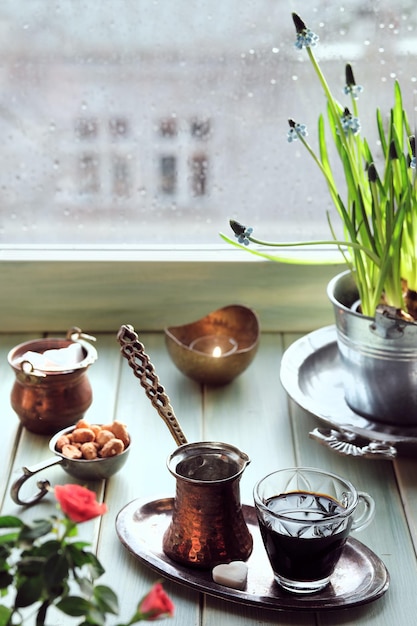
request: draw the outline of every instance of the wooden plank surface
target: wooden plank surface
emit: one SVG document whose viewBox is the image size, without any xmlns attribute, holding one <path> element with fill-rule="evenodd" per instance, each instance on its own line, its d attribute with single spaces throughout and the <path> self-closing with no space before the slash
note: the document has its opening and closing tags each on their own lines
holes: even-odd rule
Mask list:
<svg viewBox="0 0 417 626">
<path fill-rule="evenodd" d="M 309 465 L 322 467 L 347 477 L 359 488 L 373 495 L 377 504 L 376 518 L 371 525 L 356 537 L 383 559 L 391 574 L 391 588 L 382 599 L 364 606 L 344 611 L 309 613 L 267 611 L 205 596 L 173 582 L 163 583 L 177 607 L 175 617 L 165 623 L 180 626 L 247 626 L 251 624 L 293 626 L 328 626 L 336 624 L 356 624 L 364 626 L 408 626 L 416 609 L 417 565 L 412 539 L 417 519 L 416 500 L 417 480 L 414 470 L 414 461 L 401 459 L 395 463 L 340 456 L 311 440 L 307 434 L 317 423 L 316 419 L 289 401 L 279 381 L 280 360 L 284 350 L 297 336 L 264 332 L 257 356 L 249 368 L 231 384 L 222 388 L 206 388 L 186 378 L 177 370 L 168 357 L 162 333 L 145 333 L 140 336 L 189 441 L 216 440 L 232 443 L 247 453 L 252 460 L 241 479 L 242 502 L 252 505 L 252 489 L 257 479 L 272 470 L 293 465 Z M 131 556 L 118 539 L 114 528 L 117 513 L 133 499 L 149 500 L 174 495 L 175 483 L 166 466 L 166 458 L 177 446 L 121 353 L 114 334 L 98 334 L 97 345 L 99 357 L 88 373 L 93 389 L 93 403 L 86 416 L 92 422 L 106 422 L 117 418 L 127 424 L 132 437 L 132 450 L 122 471 L 108 480 L 88 484 L 108 503 L 109 511 L 102 519 L 84 525 L 80 528 L 83 538 L 92 542 L 106 570 L 102 582 L 110 585 L 118 592 L 121 608 L 120 621 L 128 619 L 134 610 L 136 603 L 158 576 Z M 2 476 L 3 513 L 20 514 L 28 518 L 54 512 L 56 506 L 49 494 L 40 505 L 25 509 L 14 505 L 9 496 L 10 485 L 20 474 L 22 465 L 28 465 L 49 457 L 48 438 L 22 431 L 9 403 L 9 389 L 13 381 L 13 374 L 5 365 L 6 351 L 26 337 L 21 335 L 0 335 L 0 398 L 7 445 L 7 462 L 1 466 Z M 52 484 L 75 481 L 58 466 L 45 472 Z M 55 623 L 65 626 L 73 622 L 61 618 Z"/>
</svg>

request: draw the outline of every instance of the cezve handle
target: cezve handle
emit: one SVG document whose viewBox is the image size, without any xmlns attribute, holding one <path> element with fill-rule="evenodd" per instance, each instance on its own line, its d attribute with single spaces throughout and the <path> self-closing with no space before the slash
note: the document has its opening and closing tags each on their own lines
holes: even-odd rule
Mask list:
<svg viewBox="0 0 417 626">
<path fill-rule="evenodd" d="M 134 374 L 139 380 L 152 404 L 164 421 L 168 427 L 177 444 L 179 446 L 188 442 L 179 424 L 164 388 L 160 383 L 155 371 L 154 366 L 150 363 L 148 355 L 145 353 L 143 344 L 138 339 L 138 337 L 131 325 L 123 325 L 118 332 L 117 338 L 121 346 L 121 353 L 128 361 L 129 365 L 132 369 Z"/>
</svg>

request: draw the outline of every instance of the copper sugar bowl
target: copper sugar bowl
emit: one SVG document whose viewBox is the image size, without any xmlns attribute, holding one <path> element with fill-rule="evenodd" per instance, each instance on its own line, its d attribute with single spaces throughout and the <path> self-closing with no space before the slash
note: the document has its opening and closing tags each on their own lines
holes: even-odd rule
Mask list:
<svg viewBox="0 0 417 626">
<path fill-rule="evenodd" d="M 40 434 L 53 434 L 81 419 L 92 403 L 92 389 L 87 376 L 87 369 L 97 358 L 97 350 L 85 339 L 94 340 L 94 338 L 84 334 L 77 327 L 68 331 L 65 338 L 41 338 L 17 345 L 8 353 L 8 362 L 15 373 L 15 380 L 11 393 L 11 405 L 23 425 L 30 431 Z M 52 370 L 35 366 L 24 356 L 29 352 L 43 355 L 46 351 L 67 348 L 77 343 L 80 347 L 80 359 L 69 366 L 56 367 Z"/>
<path fill-rule="evenodd" d="M 250 461 L 247 455 L 231 445 L 217 442 L 198 442 L 179 446 L 167 460 L 168 469 L 176 479 L 176 492 L 171 523 L 163 536 L 163 551 L 170 558 L 185 565 L 203 569 L 207 569 L 221 563 L 226 563 L 237 560 L 247 560 L 252 552 L 253 540 L 246 524 L 241 506 L 239 484 L 243 472 Z"/>
</svg>

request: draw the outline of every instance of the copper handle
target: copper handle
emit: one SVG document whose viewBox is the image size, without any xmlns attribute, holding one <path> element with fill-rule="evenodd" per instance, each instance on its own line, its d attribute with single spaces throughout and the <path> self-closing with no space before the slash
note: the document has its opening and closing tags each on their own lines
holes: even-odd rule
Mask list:
<svg viewBox="0 0 417 626">
<path fill-rule="evenodd" d="M 121 353 L 127 360 L 135 375 L 139 380 L 152 404 L 168 427 L 178 446 L 188 442 L 174 413 L 172 406 L 163 386 L 160 383 L 154 368 L 145 352 L 144 345 L 140 342 L 136 333 L 131 325 L 123 325 L 118 331 L 117 338 L 121 346 Z"/>
</svg>

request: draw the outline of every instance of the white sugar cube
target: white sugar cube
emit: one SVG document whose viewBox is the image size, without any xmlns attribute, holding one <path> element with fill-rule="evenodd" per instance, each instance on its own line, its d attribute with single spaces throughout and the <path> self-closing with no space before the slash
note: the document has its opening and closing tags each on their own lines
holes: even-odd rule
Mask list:
<svg viewBox="0 0 417 626">
<path fill-rule="evenodd" d="M 214 567 L 212 571 L 212 576 L 214 581 L 219 584 L 240 590 L 244 589 L 246 585 L 248 569 L 247 565 L 242 561 L 234 561 L 227 564 L 220 564 Z"/>
</svg>

